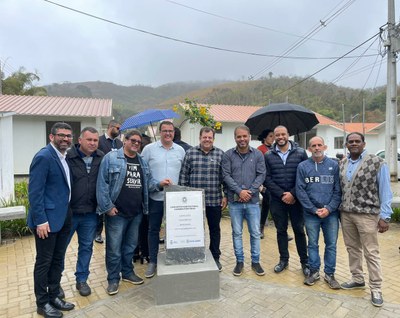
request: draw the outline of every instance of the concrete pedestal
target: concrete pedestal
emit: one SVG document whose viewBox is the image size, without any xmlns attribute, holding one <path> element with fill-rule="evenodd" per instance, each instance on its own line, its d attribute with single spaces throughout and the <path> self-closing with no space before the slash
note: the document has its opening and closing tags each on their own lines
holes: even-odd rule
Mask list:
<svg viewBox="0 0 400 318">
<path fill-rule="evenodd" d="M 160 305 L 195 301 L 199 301 L 219 298 L 219 291 L 220 285 L 219 276 L 219 272 L 214 260 L 208 248 L 206 251 L 206 259 L 204 263 L 177 265 L 165 265 L 165 253 L 159 253 L 158 258 L 156 282 L 154 288 L 156 304 Z"/>
</svg>

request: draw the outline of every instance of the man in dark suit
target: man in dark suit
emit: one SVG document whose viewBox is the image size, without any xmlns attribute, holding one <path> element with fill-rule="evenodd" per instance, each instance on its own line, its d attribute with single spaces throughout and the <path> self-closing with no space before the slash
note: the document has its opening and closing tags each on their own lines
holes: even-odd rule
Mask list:
<svg viewBox="0 0 400 318">
<path fill-rule="evenodd" d="M 65 159 L 65 152 L 71 146 L 72 138 L 72 129 L 70 125 L 58 122 L 54 124 L 49 135 L 50 143 L 36 154 L 30 166 L 29 185 L 29 200 L 30 206 L 27 219 L 29 228 L 33 231 L 35 237 L 36 253 L 36 260 L 34 270 L 34 289 L 37 307 L 37 313 L 46 317 L 57 318 L 63 315 L 60 310 L 72 310 L 75 306 L 58 297 L 63 263 L 67 246 L 67 241 L 71 228 L 71 214 L 69 210 L 70 191 L 71 185 L 69 168 Z"/>
</svg>

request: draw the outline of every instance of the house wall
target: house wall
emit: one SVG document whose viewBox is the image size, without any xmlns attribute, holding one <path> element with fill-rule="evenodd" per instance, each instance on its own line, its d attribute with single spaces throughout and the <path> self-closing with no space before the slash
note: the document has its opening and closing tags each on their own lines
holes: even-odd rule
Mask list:
<svg viewBox="0 0 400 318">
<path fill-rule="evenodd" d="M 13 160 L 9 160 L 13 155 L 13 116 L 8 114 L 0 113 L 0 200 L 9 200 L 14 198 L 14 174 L 13 176 L 14 167 Z M 1 207 L 1 201 L 0 202 Z"/>
<path fill-rule="evenodd" d="M 13 145 L 14 157 L 14 169 L 10 170 L 16 175 L 28 175 L 31 161 L 36 153 L 49 142 L 48 137 L 46 134 L 46 121 L 63 121 L 80 122 L 81 129 L 87 126 L 97 127 L 96 118 L 84 117 L 68 117 L 32 116 L 21 116 L 15 115 L 13 118 L 13 127 L 14 141 Z"/>
<path fill-rule="evenodd" d="M 214 146 L 215 146 L 225 151 L 236 146 L 236 143 L 234 139 L 234 129 L 240 124 L 236 123 L 223 123 L 222 134 L 216 133 L 215 138 Z M 199 143 L 199 133 L 202 126 L 185 122 L 180 128 L 181 130 L 182 140 L 188 143 L 193 146 L 198 145 Z M 256 140 L 252 140 L 250 143 L 251 146 L 256 148 L 260 145 L 260 141 Z"/>
</svg>

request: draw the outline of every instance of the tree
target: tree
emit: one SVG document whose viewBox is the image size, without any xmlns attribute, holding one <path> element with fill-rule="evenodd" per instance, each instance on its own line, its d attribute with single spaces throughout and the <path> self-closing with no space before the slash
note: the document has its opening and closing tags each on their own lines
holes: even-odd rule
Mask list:
<svg viewBox="0 0 400 318">
<path fill-rule="evenodd" d="M 40 87 L 34 86 L 33 81 L 39 81 L 40 77 L 36 74 L 38 73 L 27 72 L 22 66 L 18 71 L 13 73 L 8 77 L 2 81 L 2 93 L 10 95 L 30 95 L 43 96 L 47 96 L 47 92 L 44 87 Z"/>
</svg>

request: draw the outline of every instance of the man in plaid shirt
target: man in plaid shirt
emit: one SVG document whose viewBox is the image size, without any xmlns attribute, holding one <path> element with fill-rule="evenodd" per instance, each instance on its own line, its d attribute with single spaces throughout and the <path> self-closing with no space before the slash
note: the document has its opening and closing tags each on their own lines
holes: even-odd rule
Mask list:
<svg viewBox="0 0 400 318">
<path fill-rule="evenodd" d="M 215 138 L 215 133 L 214 129 L 207 127 L 203 127 L 200 131 L 200 144 L 189 149 L 186 153 L 180 173 L 179 181 L 179 185 L 205 189 L 205 193 L 206 215 L 208 223 L 210 236 L 210 250 L 218 267 L 219 271 L 222 271 L 222 266 L 219 261 L 220 255 L 220 241 L 221 237 L 220 228 L 220 223 L 222 210 L 226 208 L 227 204 L 227 198 L 222 194 L 223 183 L 221 163 L 224 152 L 220 149 L 213 146 Z"/>
</svg>

